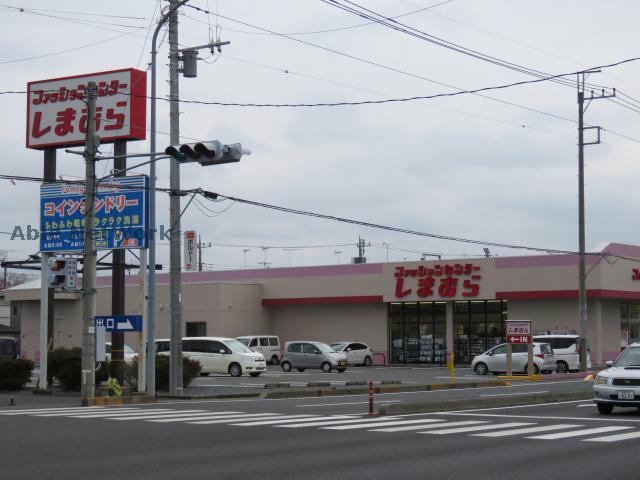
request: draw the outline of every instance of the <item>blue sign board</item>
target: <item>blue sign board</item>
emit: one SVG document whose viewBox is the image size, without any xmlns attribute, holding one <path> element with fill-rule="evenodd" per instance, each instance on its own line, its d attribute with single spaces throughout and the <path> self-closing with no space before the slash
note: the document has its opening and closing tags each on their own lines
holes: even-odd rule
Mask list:
<svg viewBox="0 0 640 480">
<path fill-rule="evenodd" d="M 128 248 L 147 248 L 148 216 L 148 176 L 131 176 L 127 177 L 105 179 L 98 183 L 96 200 L 94 206 L 95 216 L 93 234 L 96 250 Z M 85 188 L 83 183 L 55 183 L 41 184 L 40 212 L 41 216 L 40 252 L 65 252 L 82 251 L 84 244 L 84 226 Z"/>
<path fill-rule="evenodd" d="M 95 327 L 105 327 L 106 332 L 142 332 L 142 316 L 138 315 L 125 315 L 121 316 L 95 316 Z"/>
</svg>

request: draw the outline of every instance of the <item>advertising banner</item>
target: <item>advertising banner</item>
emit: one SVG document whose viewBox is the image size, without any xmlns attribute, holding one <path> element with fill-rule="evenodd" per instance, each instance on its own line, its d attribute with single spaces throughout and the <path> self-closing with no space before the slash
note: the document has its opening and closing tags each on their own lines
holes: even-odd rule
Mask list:
<svg viewBox="0 0 640 480">
<path fill-rule="evenodd" d="M 184 271 L 197 271 L 197 256 L 196 251 L 197 243 L 196 232 L 192 230 L 184 232 Z"/>
<path fill-rule="evenodd" d="M 27 86 L 27 116 L 26 147 L 36 149 L 84 145 L 87 128 L 87 106 L 82 100 L 85 95 L 88 82 L 93 81 L 98 87 L 96 103 L 96 132 L 102 144 L 120 139 L 129 140 L 144 140 L 146 136 L 146 72 L 134 69 L 119 70 L 30 82 Z"/>
<path fill-rule="evenodd" d="M 106 179 L 98 183 L 96 200 L 93 206 L 95 214 L 93 233 L 96 249 L 147 248 L 148 214 L 148 176 L 130 176 Z M 84 230 L 85 188 L 83 183 L 56 183 L 41 184 L 40 212 L 41 216 L 40 252 L 76 252 L 84 249 Z"/>
</svg>

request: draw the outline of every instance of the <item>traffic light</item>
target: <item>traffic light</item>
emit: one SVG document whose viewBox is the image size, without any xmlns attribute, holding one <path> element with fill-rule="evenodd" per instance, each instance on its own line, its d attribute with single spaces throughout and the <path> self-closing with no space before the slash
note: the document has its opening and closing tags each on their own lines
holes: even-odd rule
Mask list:
<svg viewBox="0 0 640 480">
<path fill-rule="evenodd" d="M 76 288 L 77 266 L 77 260 L 72 258 L 60 257 L 52 257 L 48 259 L 49 274 L 48 277 L 48 284 L 50 288 L 74 289 Z"/>
<path fill-rule="evenodd" d="M 171 156 L 180 162 L 183 163 L 196 161 L 204 166 L 228 163 L 239 162 L 243 154 L 251 154 L 250 150 L 243 149 L 240 143 L 226 145 L 222 145 L 219 141 L 204 142 L 176 145 L 169 146 L 165 149 L 165 153 Z"/>
</svg>

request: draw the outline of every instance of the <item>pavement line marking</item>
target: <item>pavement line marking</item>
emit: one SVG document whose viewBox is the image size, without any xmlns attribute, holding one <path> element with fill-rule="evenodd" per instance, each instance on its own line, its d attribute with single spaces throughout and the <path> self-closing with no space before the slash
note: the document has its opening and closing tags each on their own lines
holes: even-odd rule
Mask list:
<svg viewBox="0 0 640 480">
<path fill-rule="evenodd" d="M 149 415 L 164 414 L 173 412 L 177 412 L 179 410 L 167 409 L 157 409 L 155 410 L 134 410 L 118 412 L 91 413 L 77 414 L 71 414 L 63 415 L 72 418 L 104 418 L 133 416 L 144 415 Z"/>
<path fill-rule="evenodd" d="M 402 425 L 413 425 L 427 423 L 434 423 L 439 421 L 436 419 L 408 420 L 386 421 L 382 421 L 381 422 L 379 418 L 377 422 L 363 423 L 358 424 L 354 425 L 346 425 L 326 427 L 320 427 L 324 429 L 337 430 L 367 429 L 374 427 L 382 427 Z"/>
<path fill-rule="evenodd" d="M 553 416 L 528 415 L 500 414 L 481 414 L 449 412 L 435 412 L 431 415 L 444 415 L 467 416 L 481 417 L 502 418 L 518 418 L 536 420 L 549 420 L 547 419 L 555 420 L 584 421 L 616 422 L 629 422 L 636 423 L 640 422 L 639 419 L 606 418 L 590 417 L 575 417 Z"/>
<path fill-rule="evenodd" d="M 477 434 L 473 434 L 472 436 L 487 437 L 500 437 L 517 435 L 540 432 L 564 429 L 578 427 L 582 427 L 582 425 L 570 424 L 560 424 L 556 425 L 551 425 L 534 427 L 517 429 Z"/>
<path fill-rule="evenodd" d="M 235 421 L 242 421 L 244 418 L 252 416 L 255 417 L 259 417 L 263 420 L 273 419 L 284 418 L 284 414 L 251 414 L 249 415 L 243 415 L 242 417 L 235 419 L 219 419 L 200 421 L 186 422 L 192 424 L 205 425 L 225 423 L 231 423 Z"/>
<path fill-rule="evenodd" d="M 42 413 L 52 413 L 68 411 L 72 412 L 75 411 L 88 411 L 107 410 L 107 408 L 101 407 L 75 407 L 71 408 L 62 408 L 40 409 L 32 409 L 0 411 L 0 415 L 26 415 Z"/>
<path fill-rule="evenodd" d="M 582 440 L 582 441 L 597 442 L 605 442 L 607 443 L 620 441 L 640 437 L 640 431 L 630 432 L 626 433 L 595 438 Z"/>
<path fill-rule="evenodd" d="M 418 433 L 433 434 L 442 435 L 447 434 L 464 433 L 476 431 L 489 430 L 517 427 L 531 425 L 535 425 L 531 423 L 517 422 L 513 422 L 510 423 L 474 426 L 454 428 L 449 428 L 441 430 L 430 431 L 426 432 L 416 432 Z"/>
<path fill-rule="evenodd" d="M 523 408 L 527 408 L 543 406 L 556 405 L 576 403 L 583 403 L 587 400 L 583 399 L 581 400 L 565 401 L 545 403 L 543 404 L 534 404 L 522 405 L 499 407 L 493 407 L 472 409 L 456 410 L 458 411 L 438 412 L 440 413 L 459 413 L 483 411 L 506 410 L 510 409 Z M 512 386 L 507 388 L 515 388 L 517 385 Z M 494 387 L 497 388 L 505 388 L 503 387 Z"/>
<path fill-rule="evenodd" d="M 211 420 L 224 420 L 235 421 L 242 420 L 248 417 L 256 417 L 260 418 L 272 415 L 273 414 L 248 414 L 241 412 L 235 412 L 226 414 L 222 413 L 216 414 L 209 412 L 209 413 L 178 415 L 165 418 L 154 418 L 145 421 L 149 422 L 160 423 L 185 422 Z"/>
<path fill-rule="evenodd" d="M 481 395 L 481 397 L 489 397 L 510 396 L 515 396 L 526 395 L 542 393 L 548 393 L 551 391 L 537 391 L 533 392 L 529 392 L 509 393 L 499 394 L 485 395 Z"/>
<path fill-rule="evenodd" d="M 124 416 L 114 416 L 106 417 L 106 419 L 113 420 L 119 420 L 123 421 L 132 420 L 144 420 L 154 418 L 161 418 L 164 416 L 169 416 L 174 415 L 180 413 L 195 413 L 206 412 L 203 410 L 179 410 L 181 411 L 174 410 L 176 411 L 164 412 L 160 412 L 153 414 L 146 413 L 136 416 L 122 415 Z"/>
<path fill-rule="evenodd" d="M 112 415 L 132 413 L 141 413 L 145 411 L 143 409 L 129 408 L 125 408 L 118 411 L 113 410 L 109 411 L 104 410 L 99 412 L 97 411 L 77 411 L 65 412 L 47 413 L 37 414 L 33 416 L 40 417 L 51 417 L 66 416 L 70 416 L 101 415 Z M 167 410 L 166 408 L 161 410 Z"/>
<path fill-rule="evenodd" d="M 310 404 L 296 405 L 297 408 L 306 407 L 327 406 L 350 405 L 359 405 L 368 404 L 368 402 L 345 402 L 341 403 L 334 403 L 314 404 Z M 375 402 L 376 404 L 387 403 L 397 403 L 402 401 L 400 400 L 388 400 L 382 401 Z"/>
<path fill-rule="evenodd" d="M 317 420 L 323 418 L 327 418 L 322 416 L 314 415 L 288 415 L 275 419 L 259 419 L 255 421 L 238 423 L 233 423 L 230 425 L 237 426 L 252 426 L 271 425 L 275 425 L 284 423 L 288 423 L 303 422 L 311 420 Z"/>
<path fill-rule="evenodd" d="M 214 387 L 235 388 L 249 388 L 264 387 L 264 384 L 237 384 L 233 385 L 229 384 L 202 384 L 196 386 L 201 387 Z"/>
<path fill-rule="evenodd" d="M 630 429 L 633 427 L 623 426 L 609 426 L 605 427 L 600 427 L 566 432 L 562 432 L 551 434 L 529 437 L 524 437 L 529 439 L 550 440 L 559 439 L 580 436 L 584 436 L 593 434 L 621 430 L 626 429 Z"/>
<path fill-rule="evenodd" d="M 215 415 L 218 417 L 223 418 L 226 416 L 234 414 L 241 414 L 242 412 L 227 411 L 214 413 L 205 411 L 200 413 L 185 413 L 181 411 L 175 411 L 173 412 L 167 412 L 166 414 L 154 416 L 150 421 L 160 421 L 158 419 L 164 419 L 177 418 L 177 421 L 183 420 L 185 417 L 189 417 L 200 418 L 205 415 L 210 416 Z"/>
<path fill-rule="evenodd" d="M 481 421 L 468 421 L 450 422 L 441 422 L 425 425 L 426 424 L 418 425 L 414 425 L 395 427 L 368 430 L 374 432 L 383 432 L 388 433 L 408 431 L 421 430 L 436 428 L 459 426 L 471 425 L 475 425 L 479 424 L 486 423 Z"/>
<path fill-rule="evenodd" d="M 349 416 L 343 416 L 347 419 L 335 420 L 331 420 L 331 418 L 337 418 L 335 417 L 325 417 L 325 420 L 321 421 L 314 421 L 306 423 L 301 424 L 289 425 L 280 425 L 277 427 L 286 428 L 295 428 L 310 427 L 331 425 L 354 424 L 362 424 L 367 422 L 371 423 L 374 422 L 378 422 L 381 420 L 378 418 L 346 418 Z M 386 417 L 392 420 L 396 417 Z"/>
<path fill-rule="evenodd" d="M 590 407 L 596 407 L 596 404 L 594 403 L 590 404 L 585 404 L 577 405 L 577 408 Z"/>
</svg>

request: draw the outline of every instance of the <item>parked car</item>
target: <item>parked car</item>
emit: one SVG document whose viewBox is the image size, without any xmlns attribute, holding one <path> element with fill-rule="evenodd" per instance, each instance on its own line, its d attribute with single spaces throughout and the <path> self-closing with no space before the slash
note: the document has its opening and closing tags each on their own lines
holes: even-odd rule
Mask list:
<svg viewBox="0 0 640 480">
<path fill-rule="evenodd" d="M 137 358 L 138 354 L 132 348 L 125 344 L 124 347 L 124 361 L 127 363 L 132 363 L 135 358 Z M 105 349 L 105 356 L 107 361 L 111 361 L 112 353 L 112 342 L 106 342 Z"/>
<path fill-rule="evenodd" d="M 342 341 L 333 343 L 330 345 L 336 352 L 345 354 L 350 365 L 358 365 L 371 366 L 373 363 L 373 351 L 368 345 L 358 342 L 352 342 Z"/>
<path fill-rule="evenodd" d="M 267 361 L 274 365 L 278 364 L 281 356 L 280 341 L 278 336 L 262 335 L 251 335 L 249 336 L 242 336 L 235 338 L 240 342 L 254 351 L 261 353 Z"/>
<path fill-rule="evenodd" d="M 13 337 L 0 337 L 0 359 L 14 359 L 19 358 L 19 354 L 17 342 Z"/>
<path fill-rule="evenodd" d="M 293 367 L 302 372 L 309 368 L 318 368 L 328 373 L 334 368 L 339 372 L 344 372 L 348 366 L 347 358 L 345 354 L 336 352 L 328 345 L 324 343 L 315 341 L 292 341 L 285 343 L 281 364 L 282 370 L 288 373 Z"/>
<path fill-rule="evenodd" d="M 550 344 L 556 359 L 558 373 L 563 373 L 580 370 L 580 363 L 579 359 L 580 353 L 580 339 L 579 335 L 573 334 L 546 334 L 542 335 L 536 335 L 532 338 L 534 342 L 542 342 Z M 590 355 L 587 351 L 587 368 L 591 367 Z"/>
<path fill-rule="evenodd" d="M 507 344 L 505 343 L 494 347 L 483 354 L 475 356 L 472 361 L 472 368 L 477 375 L 484 375 L 488 373 L 502 373 L 507 371 L 507 354 Z M 552 372 L 556 370 L 556 360 L 550 345 L 546 343 L 533 342 L 533 364 L 534 374 Z M 528 344 L 512 344 L 512 371 L 527 374 L 528 366 Z"/>
<path fill-rule="evenodd" d="M 633 343 L 626 348 L 614 362 L 609 361 L 605 362 L 608 368 L 599 372 L 595 378 L 593 387 L 594 399 L 600 414 L 611 414 L 614 406 L 633 407 L 640 409 L 640 343 Z"/>
<path fill-rule="evenodd" d="M 263 355 L 250 349 L 235 339 L 223 337 L 186 337 L 182 339 L 183 355 L 202 364 L 201 375 L 206 376 L 212 373 L 227 373 L 234 377 L 239 377 L 245 372 L 251 376 L 256 377 L 266 370 L 266 363 Z M 170 339 L 158 339 L 156 343 L 156 352 L 161 355 L 170 355 Z"/>
</svg>

